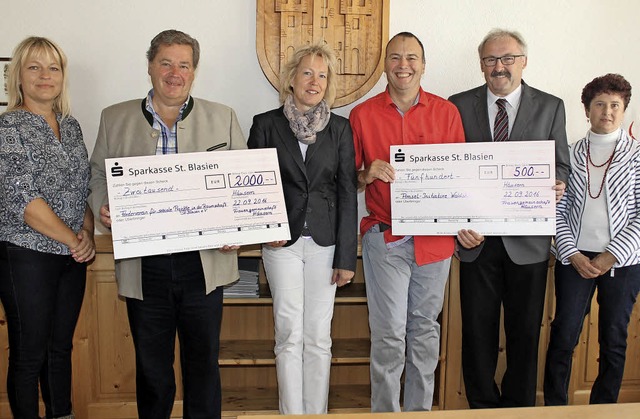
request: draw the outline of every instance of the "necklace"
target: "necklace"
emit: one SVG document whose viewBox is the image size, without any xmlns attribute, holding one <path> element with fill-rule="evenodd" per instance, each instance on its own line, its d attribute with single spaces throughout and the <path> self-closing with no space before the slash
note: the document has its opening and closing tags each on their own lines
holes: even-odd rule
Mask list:
<svg viewBox="0 0 640 419">
<path fill-rule="evenodd" d="M 590 151 L 590 136 L 588 132 L 587 137 L 587 161 L 586 165 L 587 177 L 587 187 L 589 196 L 593 199 L 598 199 L 602 193 L 607 175 L 615 154 L 615 146 L 612 153 L 606 161 L 599 165 L 592 162 Z M 594 196 L 591 191 L 590 178 L 590 172 L 589 168 L 590 164 L 596 168 L 600 168 L 606 165 L 602 180 L 597 195 Z"/>
</svg>

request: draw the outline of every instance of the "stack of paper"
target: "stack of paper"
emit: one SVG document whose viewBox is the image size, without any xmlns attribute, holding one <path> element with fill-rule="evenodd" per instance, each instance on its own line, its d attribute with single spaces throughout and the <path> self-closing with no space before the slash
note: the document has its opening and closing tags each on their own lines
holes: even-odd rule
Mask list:
<svg viewBox="0 0 640 419">
<path fill-rule="evenodd" d="M 240 276 L 239 280 L 225 286 L 224 287 L 224 298 L 255 298 L 259 297 L 259 283 L 258 262 L 242 258 L 239 260 Z"/>
</svg>

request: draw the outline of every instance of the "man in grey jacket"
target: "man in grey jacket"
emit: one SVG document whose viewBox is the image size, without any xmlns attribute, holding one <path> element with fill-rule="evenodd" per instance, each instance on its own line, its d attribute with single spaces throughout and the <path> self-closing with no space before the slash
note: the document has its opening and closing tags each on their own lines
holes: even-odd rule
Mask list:
<svg viewBox="0 0 640 419">
<path fill-rule="evenodd" d="M 139 418 L 157 419 L 170 417 L 176 391 L 173 366 L 176 330 L 179 335 L 184 391 L 183 418 L 199 417 L 216 418 L 221 417 L 221 394 L 218 358 L 223 296 L 222 286 L 238 278 L 236 246 L 223 248 L 116 260 L 115 265 L 119 294 L 126 298 L 128 316 L 136 353 L 136 391 Z M 190 92 L 199 59 L 199 45 L 197 40 L 180 31 L 166 29 L 154 38 L 147 53 L 149 73 L 153 87 L 144 99 L 137 99 L 110 106 L 102 112 L 97 140 L 91 159 L 90 205 L 104 226 L 110 227 L 111 221 L 108 205 L 105 170 L 105 158 L 167 154 L 203 151 L 213 147 L 220 150 L 247 148 L 234 111 L 227 106 L 191 97 Z"/>
<path fill-rule="evenodd" d="M 485 237 L 471 230 L 461 230 L 458 235 L 460 270 L 460 291 L 462 314 L 462 365 L 467 399 L 471 408 L 486 408 L 520 406 L 531 406 L 535 405 L 539 337 L 543 311 L 551 238 L 547 236 L 503 236 Z M 478 48 L 481 69 L 487 84 L 448 98 L 459 108 L 467 142 L 549 140 L 555 142 L 556 178 L 556 200 L 562 196 L 570 168 L 566 134 L 564 105 L 561 99 L 531 87 L 522 81 L 522 73 L 527 64 L 526 44 L 520 33 L 493 29 L 483 40 Z M 498 357 L 501 304 L 503 306 L 507 356 L 507 366 L 500 391 L 494 379 Z"/>
</svg>

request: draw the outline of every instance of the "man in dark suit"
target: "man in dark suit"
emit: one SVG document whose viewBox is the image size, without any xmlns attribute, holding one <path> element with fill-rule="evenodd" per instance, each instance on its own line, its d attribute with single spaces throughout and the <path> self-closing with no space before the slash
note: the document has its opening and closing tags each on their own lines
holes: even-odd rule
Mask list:
<svg viewBox="0 0 640 419">
<path fill-rule="evenodd" d="M 457 237 L 461 264 L 460 279 L 460 293 L 462 313 L 462 365 L 467 399 L 471 408 L 485 408 L 535 405 L 536 397 L 538 346 L 546 285 L 546 278 L 551 240 L 549 236 L 525 236 L 485 237 L 471 230 L 461 230 Z M 527 63 L 526 45 L 520 33 L 502 30 L 493 30 L 484 38 L 479 47 L 480 65 L 486 81 L 484 85 L 448 98 L 459 108 L 467 142 L 547 140 L 555 141 L 556 175 L 556 200 L 562 196 L 570 168 L 566 134 L 564 105 L 561 99 L 531 87 L 522 81 L 522 73 Z M 507 367 L 499 390 L 494 379 L 499 349 L 500 309 L 502 304 L 504 311 L 504 324 L 506 337 Z"/>
</svg>

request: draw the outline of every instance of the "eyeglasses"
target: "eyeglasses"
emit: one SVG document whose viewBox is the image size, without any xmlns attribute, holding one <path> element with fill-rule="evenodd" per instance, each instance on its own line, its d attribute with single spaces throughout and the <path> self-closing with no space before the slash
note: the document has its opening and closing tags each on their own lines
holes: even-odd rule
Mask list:
<svg viewBox="0 0 640 419">
<path fill-rule="evenodd" d="M 499 57 L 485 57 L 481 58 L 483 64 L 487 67 L 495 67 L 499 59 L 504 66 L 512 65 L 515 63 L 516 58 L 526 56 L 523 54 L 518 55 L 507 55 Z"/>
</svg>

